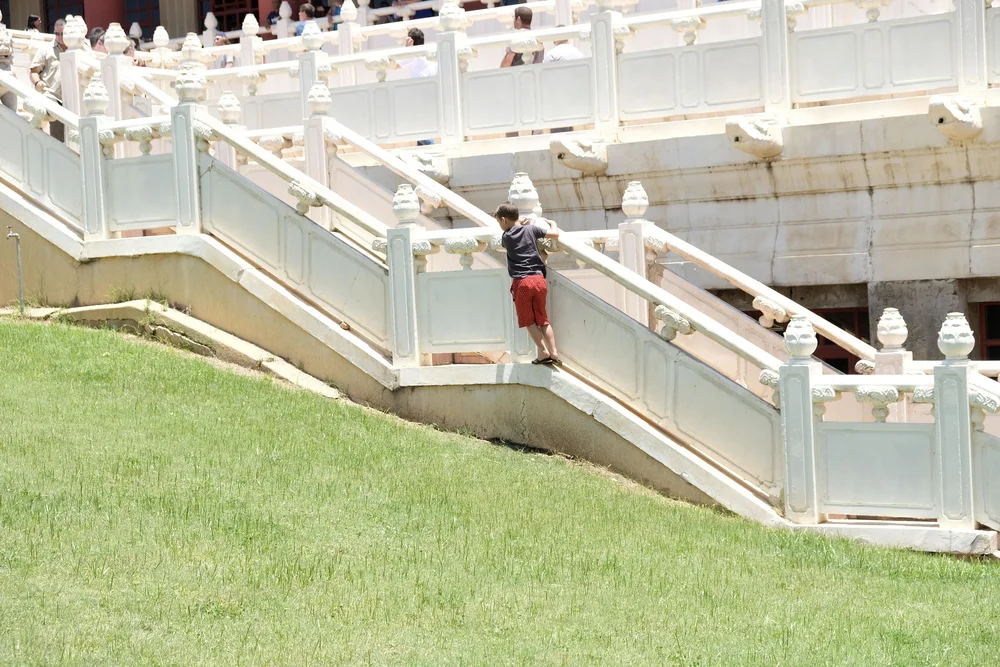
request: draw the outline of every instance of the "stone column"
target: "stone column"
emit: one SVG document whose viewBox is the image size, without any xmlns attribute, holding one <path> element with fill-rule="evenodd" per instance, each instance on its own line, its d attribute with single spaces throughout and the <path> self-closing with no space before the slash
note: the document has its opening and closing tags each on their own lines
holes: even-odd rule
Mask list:
<svg viewBox="0 0 1000 667">
<path fill-rule="evenodd" d="M 816 349 L 818 342 L 812 326 L 804 316 L 797 316 L 792 318 L 784 334 L 785 346 L 791 360 L 779 368 L 779 381 L 783 451 L 785 478 L 785 517 L 795 523 L 818 523 L 823 519 L 819 513 L 815 473 L 816 420 L 813 409 L 812 386 L 822 376 L 822 369 L 819 363 L 813 361 L 811 356 Z"/>
<path fill-rule="evenodd" d="M 204 48 L 209 48 L 214 47 L 215 43 L 215 37 L 217 33 L 218 22 L 213 12 L 209 11 L 205 16 L 203 24 L 204 26 L 204 30 L 201 36 L 201 42 Z"/>
<path fill-rule="evenodd" d="M 342 20 L 338 28 L 337 51 L 340 56 L 352 55 L 355 51 L 355 39 L 363 39 L 360 29 L 360 25 L 356 22 L 359 13 L 357 8 L 351 0 L 345 0 L 340 13 Z M 341 86 L 351 86 L 356 85 L 356 69 L 352 66 L 346 66 L 339 69 Z"/>
<path fill-rule="evenodd" d="M 421 359 L 419 347 L 416 301 L 416 267 L 414 257 L 414 244 L 422 229 L 415 223 L 419 212 L 419 202 L 410 184 L 400 184 L 393 201 L 393 212 L 398 221 L 398 227 L 387 230 L 387 260 L 389 271 L 393 365 L 398 366 L 419 366 Z"/>
<path fill-rule="evenodd" d="M 618 78 L 616 32 L 622 22 L 622 14 L 612 10 L 613 2 L 602 0 L 598 4 L 604 9 L 591 18 L 592 29 L 591 34 L 594 78 L 593 83 L 593 91 L 595 123 L 595 129 L 604 136 L 614 136 L 617 132 L 619 124 Z"/>
<path fill-rule="evenodd" d="M 762 0 L 761 9 L 761 17 L 765 51 L 765 109 L 771 113 L 783 114 L 791 108 L 791 98 L 788 55 L 788 24 L 785 0 Z"/>
<path fill-rule="evenodd" d="M 241 26 L 243 35 L 239 45 L 240 46 L 238 66 L 252 66 L 256 64 L 256 57 L 255 53 L 257 46 L 261 40 L 258 34 L 260 26 L 256 17 L 248 12 Z"/>
<path fill-rule="evenodd" d="M 225 91 L 220 98 L 217 105 L 219 116 L 223 123 L 237 131 L 241 131 L 245 128 L 240 126 L 241 116 L 241 108 L 239 100 L 232 91 Z M 238 173 L 238 155 L 235 148 L 225 141 L 219 141 L 215 150 L 215 156 L 217 161 L 234 171 Z"/>
<path fill-rule="evenodd" d="M 122 81 L 128 78 L 133 67 L 131 58 L 122 55 L 131 43 L 119 23 L 112 23 L 107 30 L 105 37 L 105 45 L 108 51 L 108 55 L 101 63 L 101 78 L 107 88 L 109 96 L 108 116 L 115 120 L 124 120 L 124 107 L 121 87 Z M 114 158 L 121 158 L 125 156 L 125 144 L 116 143 L 114 147 Z"/>
<path fill-rule="evenodd" d="M 959 280 L 915 280 L 894 282 L 872 282 L 868 284 L 868 305 L 870 322 L 875 322 L 886 307 L 896 307 L 906 323 L 908 330 L 908 348 L 916 359 L 941 359 L 936 341 L 938 325 L 951 312 L 966 312 L 968 308 L 966 290 Z"/>
<path fill-rule="evenodd" d="M 622 208 L 627 217 L 618 227 L 619 235 L 619 262 L 626 268 L 643 278 L 647 279 L 646 244 L 647 232 L 652 223 L 642 218 L 648 207 L 648 196 L 639 181 L 631 181 L 624 194 Z M 639 322 L 644 326 L 649 326 L 649 303 L 631 291 L 618 286 L 624 313 Z"/>
<path fill-rule="evenodd" d="M 958 45 L 959 91 L 963 93 L 972 93 L 985 92 L 988 87 L 986 43 L 986 4 L 981 0 L 955 0 L 956 18 L 956 44 Z"/>
<path fill-rule="evenodd" d="M 312 86 L 307 102 L 308 117 L 305 119 L 303 132 L 305 171 L 308 176 L 323 186 L 332 188 L 333 184 L 330 171 L 325 123 L 332 105 L 332 101 L 329 89 L 325 83 L 317 82 Z M 332 222 L 333 211 L 324 206 L 311 209 L 309 217 L 326 229 L 333 229 Z M 336 144 L 333 144 L 333 151 L 336 152 Z"/>
<path fill-rule="evenodd" d="M 323 41 L 322 32 L 314 21 L 305 23 L 301 38 L 306 51 L 299 55 L 299 78 L 302 115 L 304 119 L 309 117 L 309 98 L 312 93 L 314 84 L 321 83 L 319 70 L 325 55 L 320 51 Z"/>
<path fill-rule="evenodd" d="M 938 454 L 937 460 L 940 489 L 940 511 L 938 522 L 943 527 L 970 529 L 975 527 L 973 500 L 972 469 L 972 422 L 969 391 L 971 377 L 974 372 L 967 357 L 976 343 L 963 313 L 955 312 L 947 315 L 938 335 L 938 346 L 945 359 L 934 371 L 935 430 Z"/>
<path fill-rule="evenodd" d="M 874 358 L 874 375 L 905 375 L 907 364 L 911 362 L 913 358 L 912 353 L 905 350 L 903 346 L 908 335 L 908 331 L 906 323 L 896 308 L 885 308 L 878 321 L 877 330 L 877 338 L 882 347 L 881 351 L 876 352 Z M 907 422 L 908 405 L 910 401 L 905 393 L 900 393 L 898 401 L 889 406 L 889 414 L 886 421 L 890 422 L 903 423 Z"/>
<path fill-rule="evenodd" d="M 80 145 L 80 159 L 82 179 L 84 241 L 110 239 L 106 202 L 107 193 L 106 180 L 106 168 L 101 141 L 101 129 L 109 102 L 108 92 L 100 79 L 95 77 L 90 83 L 83 96 L 83 104 L 87 115 L 81 117 L 79 123 Z"/>
<path fill-rule="evenodd" d="M 87 33 L 86 23 L 79 17 L 70 18 L 64 27 L 64 40 L 68 50 L 60 55 L 60 70 L 62 93 L 62 105 L 69 111 L 78 115 L 82 115 L 81 104 L 81 83 L 79 73 L 83 53 L 82 49 Z"/>
<path fill-rule="evenodd" d="M 196 234 L 201 232 L 201 212 L 199 166 L 199 155 L 196 147 L 194 126 L 197 103 L 204 98 L 206 80 L 199 64 L 195 62 L 185 62 L 178 74 L 175 87 L 179 102 L 171 111 L 173 159 L 178 210 L 178 223 L 176 229 L 177 234 Z"/>
</svg>

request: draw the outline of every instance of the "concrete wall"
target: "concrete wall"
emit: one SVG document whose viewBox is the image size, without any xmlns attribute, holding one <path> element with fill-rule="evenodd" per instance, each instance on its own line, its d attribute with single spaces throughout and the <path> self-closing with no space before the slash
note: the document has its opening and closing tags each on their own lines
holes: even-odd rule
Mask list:
<svg viewBox="0 0 1000 667">
<path fill-rule="evenodd" d="M 545 389 L 519 385 L 426 386 L 389 390 L 322 342 L 307 333 L 203 260 L 180 254 L 106 258 L 82 263 L 74 260 L 1 210 L 0 227 L 10 225 L 21 237 L 26 296 L 40 305 L 90 305 L 110 302 L 112 294 L 158 295 L 199 319 L 257 345 L 331 384 L 355 401 L 413 420 L 490 439 L 501 439 L 585 459 L 611 469 L 665 493 L 699 503 L 712 504 L 711 498 L 613 431 Z M 17 277 L 13 242 L 0 243 L 0 303 L 9 304 L 17 300 Z"/>
</svg>

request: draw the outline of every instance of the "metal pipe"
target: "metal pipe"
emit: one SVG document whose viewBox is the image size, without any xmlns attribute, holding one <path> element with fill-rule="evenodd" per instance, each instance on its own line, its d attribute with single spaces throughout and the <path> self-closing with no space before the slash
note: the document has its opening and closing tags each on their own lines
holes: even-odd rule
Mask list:
<svg viewBox="0 0 1000 667">
<path fill-rule="evenodd" d="M 15 239 L 18 280 L 19 292 L 19 309 L 22 316 L 24 315 L 24 296 L 23 285 L 22 268 L 20 248 L 20 239 L 19 234 L 13 232 L 11 226 L 8 226 L 8 230 L 7 239 Z"/>
</svg>

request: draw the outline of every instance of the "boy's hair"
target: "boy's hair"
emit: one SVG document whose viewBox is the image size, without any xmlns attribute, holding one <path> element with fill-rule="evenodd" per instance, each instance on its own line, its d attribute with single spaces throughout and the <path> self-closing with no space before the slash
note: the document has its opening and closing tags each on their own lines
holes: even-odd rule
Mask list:
<svg viewBox="0 0 1000 667">
<path fill-rule="evenodd" d="M 424 33 L 418 28 L 411 28 L 408 32 L 408 36 L 412 41 L 414 46 L 424 45 L 425 41 Z"/>
<path fill-rule="evenodd" d="M 315 15 L 315 10 L 314 6 L 310 3 L 305 3 L 299 6 L 299 12 L 306 14 L 307 18 L 312 19 Z"/>
<path fill-rule="evenodd" d="M 533 13 L 531 9 L 522 5 L 516 7 L 514 14 L 515 17 L 520 19 L 523 26 L 530 26 L 532 21 Z"/>
<path fill-rule="evenodd" d="M 506 202 L 498 206 L 493 216 L 498 219 L 503 219 L 511 221 L 515 221 L 519 219 L 519 212 L 516 206 L 515 206 L 509 202 Z"/>
</svg>

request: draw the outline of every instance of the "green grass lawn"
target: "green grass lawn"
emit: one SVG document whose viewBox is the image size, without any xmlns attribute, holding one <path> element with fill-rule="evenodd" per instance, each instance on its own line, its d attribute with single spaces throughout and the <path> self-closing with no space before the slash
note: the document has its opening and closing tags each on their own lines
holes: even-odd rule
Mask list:
<svg viewBox="0 0 1000 667">
<path fill-rule="evenodd" d="M 992 562 L 893 551 L 762 528 L 741 519 L 668 500 L 613 477 L 556 457 L 526 453 L 401 422 L 352 405 L 286 389 L 265 378 L 247 377 L 110 332 L 4 322 L 0 332 L 0 663 L 103 665 L 839 665 L 983 665 L 992 663 L 1000 643 L 1000 571 Z"/>
</svg>

